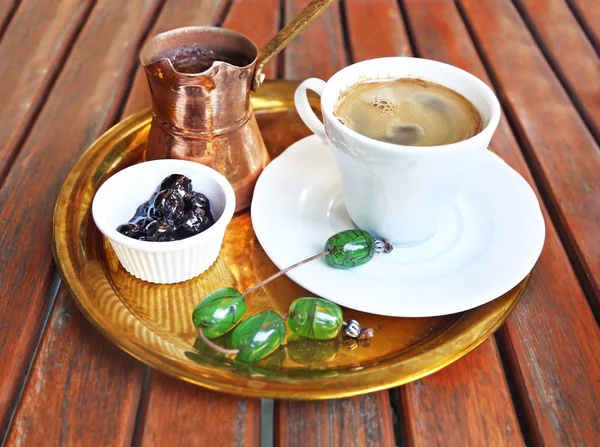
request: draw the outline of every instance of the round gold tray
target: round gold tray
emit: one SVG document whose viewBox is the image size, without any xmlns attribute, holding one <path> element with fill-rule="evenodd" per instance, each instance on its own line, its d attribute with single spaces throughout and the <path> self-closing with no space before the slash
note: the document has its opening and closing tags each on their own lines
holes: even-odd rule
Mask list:
<svg viewBox="0 0 600 447">
<path fill-rule="evenodd" d="M 249 212 L 238 213 L 229 225 L 219 259 L 208 271 L 197 278 L 177 285 L 155 285 L 138 280 L 125 272 L 108 243 L 94 225 L 91 215 L 91 205 L 94 194 L 103 181 L 119 170 L 140 160 L 150 125 L 150 110 L 145 110 L 130 117 L 110 129 L 85 152 L 67 177 L 56 204 L 53 237 L 55 259 L 66 284 L 85 316 L 105 337 L 139 360 L 161 371 L 184 380 L 219 391 L 264 398 L 307 399 L 340 398 L 397 386 L 435 372 L 469 352 L 481 343 L 501 325 L 518 302 L 527 284 L 528 278 L 508 293 L 487 304 L 464 313 L 432 318 L 394 318 L 371 315 L 344 309 L 344 317 L 357 319 L 364 326 L 374 328 L 377 335 L 366 344 L 342 339 L 325 342 L 289 338 L 275 353 L 255 365 L 248 365 L 211 351 L 197 339 L 190 314 L 197 302 L 211 291 L 226 286 L 246 289 L 275 272 L 275 268 L 260 246 L 253 232 Z M 266 82 L 253 98 L 253 106 L 267 146 L 273 158 L 291 144 L 309 133 L 294 110 L 293 95 L 297 82 Z M 265 309 L 273 309 L 284 315 L 294 298 L 311 295 L 285 276 L 249 296 L 247 316 Z"/>
</svg>

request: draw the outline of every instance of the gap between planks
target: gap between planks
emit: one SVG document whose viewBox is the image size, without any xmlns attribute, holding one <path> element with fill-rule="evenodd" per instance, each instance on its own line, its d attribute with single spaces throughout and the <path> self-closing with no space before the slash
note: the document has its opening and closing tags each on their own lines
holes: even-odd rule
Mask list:
<svg viewBox="0 0 600 447">
<path fill-rule="evenodd" d="M 525 383 L 520 368 L 504 326 L 502 326 L 494 335 L 504 373 L 519 426 L 526 446 L 542 445 L 542 439 L 536 424 L 534 423 L 535 417 L 529 401 L 519 393 L 519 384 Z"/>
<path fill-rule="evenodd" d="M 28 362 L 24 372 L 23 377 L 12 403 L 8 417 L 5 422 L 0 428 L 0 446 L 4 446 L 17 409 L 25 388 L 25 386 L 29 378 L 44 331 L 46 327 L 58 294 L 62 281 L 58 272 L 55 272 L 53 280 L 48 294 L 50 303 L 44 316 Z"/>
<path fill-rule="evenodd" d="M 4 34 L 4 33 L 8 27 L 17 10 L 20 5 L 20 0 L 15 0 L 12 5 L 7 8 L 6 14 L 4 20 L 0 22 L 0 43 Z"/>
<path fill-rule="evenodd" d="M 285 64 L 284 63 L 284 56 L 285 48 L 277 55 L 275 63 L 276 64 L 275 71 L 275 75 L 276 79 L 283 79 L 284 77 Z M 278 30 L 281 30 L 286 24 L 285 20 L 286 14 L 286 0 L 279 0 L 279 21 Z"/>
<path fill-rule="evenodd" d="M 599 56 L 600 56 L 600 40 L 596 36 L 593 30 L 584 16 L 584 12 L 571 0 L 565 0 L 566 4 L 569 8 L 579 24 L 581 28 Z"/>
<path fill-rule="evenodd" d="M 270 399 L 261 399 L 260 426 L 260 447 L 274 447 L 274 436 L 275 432 L 274 421 L 274 400 Z"/>
<path fill-rule="evenodd" d="M 145 411 L 147 403 L 147 390 L 149 381 L 150 371 L 150 367 L 146 365 L 143 365 L 144 371 L 143 383 L 138 402 L 134 428 L 133 429 L 131 444 L 133 446 L 140 445 L 140 430 L 141 430 L 145 415 Z"/>
<path fill-rule="evenodd" d="M 339 6 L 340 18 L 340 22 L 342 34 L 343 44 L 346 60 L 349 65 L 354 63 L 351 43 L 349 26 L 347 18 L 346 8 L 346 4 L 345 0 L 340 0 Z"/>
<path fill-rule="evenodd" d="M 225 21 L 232 7 L 235 0 L 225 0 L 225 4 L 221 12 L 217 18 L 214 23 L 214 26 L 221 27 Z"/>
</svg>

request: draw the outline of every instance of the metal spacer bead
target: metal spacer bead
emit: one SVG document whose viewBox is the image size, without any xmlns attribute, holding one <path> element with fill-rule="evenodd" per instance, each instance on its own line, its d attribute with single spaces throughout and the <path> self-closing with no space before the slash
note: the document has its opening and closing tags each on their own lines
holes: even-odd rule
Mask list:
<svg viewBox="0 0 600 447">
<path fill-rule="evenodd" d="M 360 334 L 362 329 L 359 323 L 355 320 L 350 319 L 346 322 L 343 323 L 345 328 L 344 331 L 345 335 L 352 338 L 357 338 Z"/>
<path fill-rule="evenodd" d="M 382 253 L 386 254 L 390 253 L 393 249 L 393 245 L 388 242 L 382 239 L 375 238 L 374 241 L 374 250 L 376 254 L 378 254 Z"/>
</svg>

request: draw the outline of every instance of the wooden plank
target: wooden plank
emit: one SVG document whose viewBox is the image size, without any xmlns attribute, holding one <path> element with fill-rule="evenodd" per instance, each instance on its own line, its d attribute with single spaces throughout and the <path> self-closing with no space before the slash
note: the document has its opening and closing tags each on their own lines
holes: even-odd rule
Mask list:
<svg viewBox="0 0 600 447">
<path fill-rule="evenodd" d="M 525 446 L 503 371 L 500 366 L 500 359 L 495 342 L 491 338 L 471 353 L 437 373 L 398 389 L 405 411 L 404 420 L 405 432 L 410 445 L 423 446 L 476 446 L 480 445 L 503 446 Z"/>
<path fill-rule="evenodd" d="M 260 408 L 259 401 L 255 399 L 249 400 L 208 390 L 203 388 L 179 381 L 155 371 L 151 371 L 148 386 L 149 392 L 143 406 L 136 445 L 145 446 L 164 446 L 197 445 L 234 446 L 232 445 L 256 446 L 260 445 Z"/>
<path fill-rule="evenodd" d="M 66 289 L 61 288 L 48 322 L 48 326 L 39 345 L 38 352 L 7 438 L 7 445 L 125 445 L 131 443 L 143 377 L 143 370 L 138 362 L 107 341 L 96 331 L 92 329 L 81 313 L 76 309 Z"/>
<path fill-rule="evenodd" d="M 511 442 L 515 445 L 523 444 L 519 427 L 494 341 L 490 340 L 469 356 L 445 370 L 418 382 L 401 388 L 405 425 L 404 433 L 410 445 L 475 445 L 483 439 Z M 402 18 L 395 1 L 379 0 L 372 5 L 358 0 L 346 0 L 346 11 L 353 59 L 358 60 L 376 57 L 400 55 L 411 56 L 411 50 L 404 28 Z M 473 374 L 472 366 L 485 365 L 487 374 Z M 422 411 L 433 406 L 435 411 Z"/>
<path fill-rule="evenodd" d="M 165 4 L 156 23 L 150 32 L 148 38 L 171 29 L 188 26 L 214 25 L 223 13 L 227 4 L 227 0 L 169 0 Z M 123 117 L 127 116 L 151 105 L 151 100 L 145 73 L 142 67 L 138 66 L 132 87 L 123 113 Z"/>
<path fill-rule="evenodd" d="M 335 1 L 325 11 L 302 31 L 288 46 L 283 52 L 284 60 L 284 77 L 288 79 L 295 79 L 302 80 L 309 77 L 318 77 L 322 79 L 327 79 L 336 72 L 348 64 L 347 57 L 345 53 L 340 16 L 339 1 Z M 285 0 L 285 10 L 286 24 L 294 17 L 308 4 L 310 0 Z"/>
<path fill-rule="evenodd" d="M 395 446 L 392 421 L 392 416 L 388 391 L 384 391 L 351 398 L 323 401 L 276 401 L 274 428 L 275 426 L 274 442 L 275 446 L 288 447 L 296 447 L 340 446 L 349 447 L 376 446 L 380 447 Z"/>
<path fill-rule="evenodd" d="M 410 42 L 403 24 L 403 19 L 396 0 L 373 0 L 369 2 L 362 0 L 345 0 L 346 18 L 352 62 L 382 57 L 399 56 L 411 56 Z"/>
<path fill-rule="evenodd" d="M 505 101 L 506 110 L 513 118 L 516 130 L 531 161 L 544 185 L 544 191 L 554 212 L 569 249 L 573 251 L 581 277 L 596 307 L 600 310 L 600 240 L 597 236 L 600 219 L 600 174 L 600 149 L 530 35 L 512 3 L 508 0 L 496 2 L 488 0 L 480 1 L 467 0 L 462 2 L 465 14 L 490 65 L 500 85 L 500 94 Z M 504 45 L 502 41 L 509 41 L 512 45 Z"/>
<path fill-rule="evenodd" d="M 597 141 L 600 141 L 600 74 L 600 59 L 566 4 L 561 0 L 515 0 L 515 4 L 537 38 L 554 69 L 558 72 L 572 99 L 577 106 L 587 125 Z"/>
<path fill-rule="evenodd" d="M 71 45 L 94 2 L 90 0 L 67 0 L 60 2 L 49 2 L 43 9 L 35 0 L 25 0 L 17 10 L 0 43 L 0 59 L 3 65 L 0 93 L 4 106 L 0 108 L 0 143 L 4 149 L 0 153 L 0 179 L 4 176 L 19 146 L 37 112 L 42 105 L 48 91 L 51 87 L 56 76 L 62 67 L 62 60 L 69 52 Z M 0 7 L 0 24 L 3 15 L 9 12 L 7 4 Z"/>
<path fill-rule="evenodd" d="M 279 30 L 280 14 L 279 0 L 261 0 L 259 3 L 255 0 L 236 0 L 232 5 L 223 24 L 223 28 L 228 28 L 250 37 L 259 49 L 267 43 Z M 265 68 L 263 72 L 267 78 L 275 78 L 277 70 L 277 60 L 272 60 Z M 248 20 L 250 16 L 253 20 Z"/>
<path fill-rule="evenodd" d="M 526 294 L 500 333 L 503 351 L 507 351 L 511 368 L 507 373 L 515 382 L 519 411 L 523 411 L 527 444 L 562 445 L 594 445 L 598 443 L 598 424 L 600 412 L 596 403 L 599 398 L 598 376 L 581 371 L 599 371 L 600 341 L 596 323 L 554 228 L 542 204 L 547 226 L 545 247 L 535 268 Z M 408 18 L 415 35 L 416 50 L 420 56 L 440 60 L 466 69 L 487 82 L 488 78 L 459 13 L 451 1 L 425 2 L 406 0 Z M 533 180 L 509 126 L 503 117 L 492 141 L 495 150 L 533 185 Z M 511 66 L 525 56 L 517 50 L 517 39 L 512 39 L 507 29 L 497 30 L 496 26 L 503 16 L 491 6 L 493 2 L 487 2 L 485 18 L 480 26 L 491 39 L 512 41 L 513 55 L 507 55 L 496 63 Z M 512 72 L 527 73 L 538 83 L 537 73 L 512 67 Z M 534 101 L 524 95 L 520 104 Z M 531 107 L 544 107 L 537 102 Z"/>
<path fill-rule="evenodd" d="M 158 5 L 159 1 L 131 0 L 125 3 L 101 0 L 95 6 L 27 140 L 20 152 L 0 191 L 0 220 L 3 230 L 0 234 L 1 257 L 0 261 L 0 337 L 0 420 L 5 421 L 21 382 L 53 297 L 51 287 L 55 272 L 50 243 L 54 203 L 63 180 L 80 153 L 114 122 L 123 99 L 125 87 L 136 63 L 137 47 Z M 88 412 L 97 417 L 96 423 L 112 433 L 126 429 L 108 413 L 100 414 L 95 402 L 82 395 L 61 395 L 62 410 L 74 414 Z M 97 386 L 109 394 L 113 388 L 117 393 L 121 386 L 111 381 L 111 369 L 126 368 L 125 364 L 117 360 L 107 365 L 103 383 L 83 383 L 81 388 Z M 49 425 L 59 423 L 47 407 L 34 406 L 21 413 L 24 422 L 35 413 L 37 418 L 47 417 L 37 430 L 49 429 Z M 50 392 L 51 381 L 39 382 L 26 388 L 31 392 L 39 385 L 42 392 Z M 47 356 L 40 356 L 34 364 L 33 377 L 48 377 L 34 373 L 44 366 Z M 59 338 L 67 344 L 76 342 L 71 339 Z M 50 342 L 54 343 L 54 334 L 48 334 Z M 100 368 L 95 363 L 88 368 Z M 134 406 L 126 411 L 136 411 Z M 113 407 L 112 412 L 121 411 Z"/>
<path fill-rule="evenodd" d="M 596 0 L 566 0 L 582 25 L 586 31 L 597 52 L 600 52 L 600 27 L 597 25 L 600 24 L 600 3 Z"/>
</svg>

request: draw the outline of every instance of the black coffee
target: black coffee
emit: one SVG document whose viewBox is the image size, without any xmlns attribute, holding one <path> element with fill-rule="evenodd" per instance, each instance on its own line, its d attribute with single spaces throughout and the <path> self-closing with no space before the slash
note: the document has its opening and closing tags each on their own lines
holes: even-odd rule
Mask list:
<svg viewBox="0 0 600 447">
<path fill-rule="evenodd" d="M 377 140 L 401 145 L 420 146 L 434 146 L 455 143 L 469 138 L 482 131 L 482 118 L 475 106 L 463 96 L 453 90 L 436 83 L 412 78 L 401 78 L 395 80 L 362 83 L 355 85 L 343 94 L 334 109 L 334 113 L 343 124 L 361 134 Z"/>
<path fill-rule="evenodd" d="M 219 61 L 226 62 L 233 65 L 241 67 L 245 66 L 252 62 L 247 56 L 242 53 L 223 50 L 215 50 L 191 46 L 184 46 L 173 51 L 166 52 L 159 57 L 163 58 L 165 57 L 170 60 L 176 70 L 181 73 L 200 73 L 210 68 L 215 61 Z"/>
</svg>

